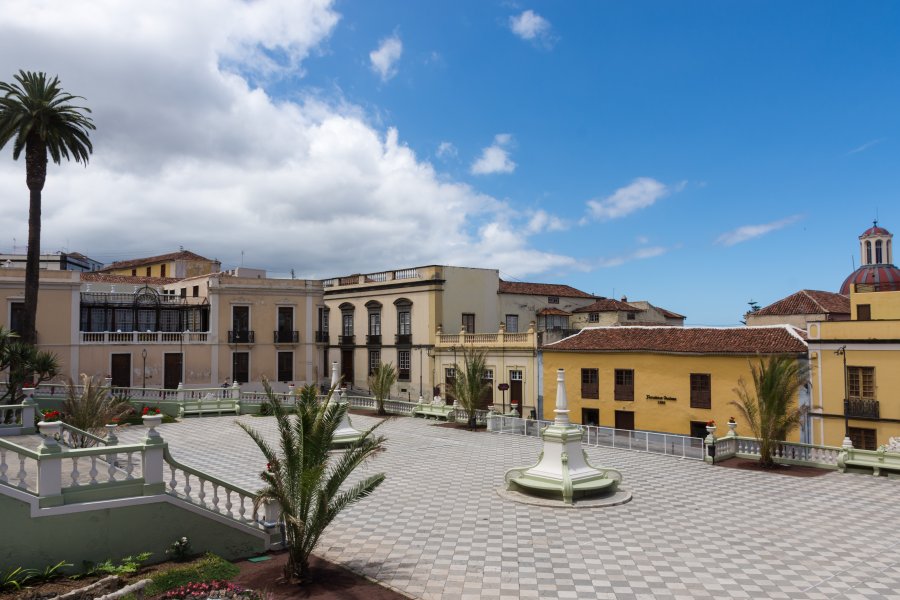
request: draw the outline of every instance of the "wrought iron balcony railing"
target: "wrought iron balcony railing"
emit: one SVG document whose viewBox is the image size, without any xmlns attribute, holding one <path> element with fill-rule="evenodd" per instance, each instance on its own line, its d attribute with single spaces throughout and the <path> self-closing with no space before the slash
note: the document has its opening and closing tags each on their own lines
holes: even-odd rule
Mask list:
<svg viewBox="0 0 900 600">
<path fill-rule="evenodd" d="M 370 334 L 366 336 L 366 345 L 376 345 L 380 346 L 382 343 L 382 336 L 379 334 Z"/>
<path fill-rule="evenodd" d="M 395 334 L 395 345 L 412 345 L 412 334 Z"/>
<path fill-rule="evenodd" d="M 339 338 L 339 345 L 346 346 L 350 346 L 355 345 L 355 335 L 340 335 Z"/>
<path fill-rule="evenodd" d="M 330 337 L 328 331 L 315 331 L 315 339 L 316 343 L 325 343 L 325 344 L 329 343 Z"/>
<path fill-rule="evenodd" d="M 880 418 L 880 408 L 879 401 L 872 399 L 852 399 L 844 401 L 844 406 L 845 414 L 851 418 L 871 418 L 876 419 Z"/>
<path fill-rule="evenodd" d="M 228 343 L 233 344 L 251 344 L 255 342 L 255 332 L 252 330 L 230 330 L 228 333 Z"/>
<path fill-rule="evenodd" d="M 299 342 L 299 331 L 292 331 L 282 330 L 280 331 L 274 331 L 274 343 L 287 344 L 295 344 Z"/>
</svg>

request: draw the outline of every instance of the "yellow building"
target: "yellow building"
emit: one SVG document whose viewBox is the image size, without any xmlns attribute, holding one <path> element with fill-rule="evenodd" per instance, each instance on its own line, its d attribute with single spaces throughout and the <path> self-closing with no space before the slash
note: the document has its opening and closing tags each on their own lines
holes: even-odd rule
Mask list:
<svg viewBox="0 0 900 600">
<path fill-rule="evenodd" d="M 876 224 L 860 236 L 861 266 L 848 277 L 842 289 L 850 293 L 850 321 L 810 323 L 808 327 L 810 359 L 814 368 L 813 395 L 813 438 L 817 444 L 840 445 L 847 436 L 855 448 L 874 450 L 892 437 L 900 436 L 900 400 L 896 397 L 900 385 L 900 271 L 892 263 L 892 235 Z"/>
<path fill-rule="evenodd" d="M 766 355 L 787 355 L 806 362 L 807 348 L 802 331 L 790 326 L 715 328 L 687 328 L 664 326 L 611 327 L 585 328 L 577 334 L 541 348 L 544 382 L 554 382 L 556 369 L 564 369 L 571 417 L 574 422 L 619 428 L 666 432 L 701 437 L 706 435 L 705 425 L 710 419 L 723 424 L 737 411 L 729 402 L 736 399 L 735 389 L 741 377 L 752 386 L 751 363 Z M 542 407 L 544 419 L 553 419 L 553 406 L 546 404 Z M 809 395 L 802 392 L 797 401 L 802 405 L 808 405 Z M 739 425 L 738 432 L 750 435 L 749 428 Z M 805 428 L 793 437 L 803 439 Z"/>
<path fill-rule="evenodd" d="M 98 271 L 115 275 L 145 277 L 153 277 L 179 279 L 215 273 L 221 270 L 220 261 L 208 259 L 189 251 L 181 249 L 180 251 L 157 256 L 113 262 Z"/>
</svg>

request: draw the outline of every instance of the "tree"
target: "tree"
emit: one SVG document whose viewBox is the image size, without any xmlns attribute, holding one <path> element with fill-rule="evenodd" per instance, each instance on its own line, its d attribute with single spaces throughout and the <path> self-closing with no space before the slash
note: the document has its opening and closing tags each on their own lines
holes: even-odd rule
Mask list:
<svg viewBox="0 0 900 600">
<path fill-rule="evenodd" d="M 785 439 L 789 433 L 799 425 L 806 412 L 806 407 L 801 407 L 796 404 L 795 400 L 800 389 L 805 386 L 808 379 L 808 367 L 796 358 L 783 355 L 775 355 L 759 360 L 758 364 L 750 364 L 753 381 L 752 391 L 743 378 L 739 378 L 738 385 L 734 390 L 738 397 L 737 401 L 731 402 L 742 414 L 760 444 L 760 465 L 765 468 L 771 468 L 777 465 L 771 455 L 776 444 Z"/>
<path fill-rule="evenodd" d="M 92 119 L 83 113 L 91 113 L 89 108 L 71 105 L 71 101 L 82 98 L 63 92 L 58 77 L 49 79 L 45 73 L 20 70 L 14 77 L 17 83 L 0 82 L 0 149 L 13 139 L 13 157 L 15 161 L 25 151 L 26 181 L 30 193 L 28 245 L 27 249 L 22 340 L 28 344 L 36 344 L 36 313 L 38 297 L 42 190 L 46 180 L 48 154 L 56 164 L 71 158 L 86 165 L 93 148 L 87 132 L 95 129 Z"/>
<path fill-rule="evenodd" d="M 279 434 L 277 451 L 254 429 L 243 423 L 239 423 L 261 450 L 268 464 L 260 476 L 265 485 L 257 494 L 254 501 L 255 510 L 264 502 L 274 502 L 280 507 L 285 528 L 285 540 L 289 554 L 285 576 L 298 578 L 301 583 L 309 580 L 309 558 L 325 529 L 344 508 L 371 494 L 385 479 L 384 473 L 372 475 L 341 489 L 347 479 L 355 469 L 383 447 L 384 437 L 373 435 L 374 427 L 364 432 L 364 436 L 342 453 L 329 458 L 333 437 L 347 410 L 346 404 L 317 401 L 317 388 L 312 385 L 303 387 L 295 398 L 295 416 L 285 409 L 265 381 L 265 389 L 275 417 Z"/>
<path fill-rule="evenodd" d="M 368 380 L 369 386 L 375 397 L 376 405 L 376 411 L 378 415 L 386 415 L 387 413 L 384 407 L 384 399 L 389 396 L 392 387 L 397 379 L 397 372 L 391 363 L 380 363 Z"/>
<path fill-rule="evenodd" d="M 40 351 L 35 346 L 24 343 L 16 333 L 0 326 L 0 371 L 8 371 L 7 387 L 2 397 L 2 403 L 19 403 L 22 398 L 22 389 L 26 383 L 36 386 L 58 375 L 59 367 L 56 355 L 46 351 Z"/>
<path fill-rule="evenodd" d="M 105 430 L 105 426 L 127 416 L 134 411 L 129 400 L 112 396 L 109 387 L 95 382 L 93 377 L 86 374 L 81 375 L 82 386 L 80 392 L 71 379 L 68 380 L 67 396 L 62 407 L 63 417 L 66 423 L 96 436 L 102 436 Z M 73 434 L 73 440 L 75 447 L 92 447 L 96 443 L 93 438 L 80 434 Z"/>
<path fill-rule="evenodd" d="M 467 415 L 467 421 L 469 429 L 474 429 L 476 424 L 476 412 L 481 406 L 482 397 L 489 385 L 484 379 L 487 372 L 485 355 L 483 351 L 476 350 L 468 351 L 463 349 L 463 365 L 455 364 L 455 378 L 451 386 L 452 393 Z"/>
</svg>

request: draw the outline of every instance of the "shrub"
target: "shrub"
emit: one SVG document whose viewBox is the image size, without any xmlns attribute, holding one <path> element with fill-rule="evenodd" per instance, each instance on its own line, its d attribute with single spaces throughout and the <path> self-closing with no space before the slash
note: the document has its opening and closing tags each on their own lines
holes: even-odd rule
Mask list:
<svg viewBox="0 0 900 600">
<path fill-rule="evenodd" d="M 169 548 L 166 551 L 166 555 L 171 559 L 175 561 L 182 562 L 188 558 L 190 554 L 190 540 L 186 537 L 182 537 L 171 544 Z"/>
<path fill-rule="evenodd" d="M 218 556 L 210 553 L 194 563 L 172 568 L 158 573 L 152 576 L 152 583 L 145 588 L 145 594 L 149 597 L 192 583 L 201 582 L 208 582 L 218 580 L 227 580 L 237 576 L 240 571 L 238 567 Z"/>
<path fill-rule="evenodd" d="M 109 388 L 95 382 L 93 377 L 81 374 L 83 389 L 80 393 L 70 379 L 66 397 L 62 410 L 66 423 L 96 436 L 103 436 L 105 432 L 105 425 L 117 421 L 130 414 L 133 410 L 130 404 L 110 395 Z M 94 440 L 86 436 L 75 434 L 73 438 L 77 447 L 89 447 L 95 444 Z"/>
</svg>

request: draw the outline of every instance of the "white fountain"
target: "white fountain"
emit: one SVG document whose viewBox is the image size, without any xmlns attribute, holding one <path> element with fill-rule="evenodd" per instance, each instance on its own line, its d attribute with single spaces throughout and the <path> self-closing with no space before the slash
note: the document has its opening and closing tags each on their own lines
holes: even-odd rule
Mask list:
<svg viewBox="0 0 900 600">
<path fill-rule="evenodd" d="M 363 433 L 353 428 L 348 411 L 335 431 L 333 439 L 332 446 L 345 446 L 356 442 L 363 437 Z M 331 384 L 328 403 L 340 403 L 347 407 L 346 392 L 339 389 L 340 379 L 337 362 L 332 362 L 332 371 Z"/>
</svg>

